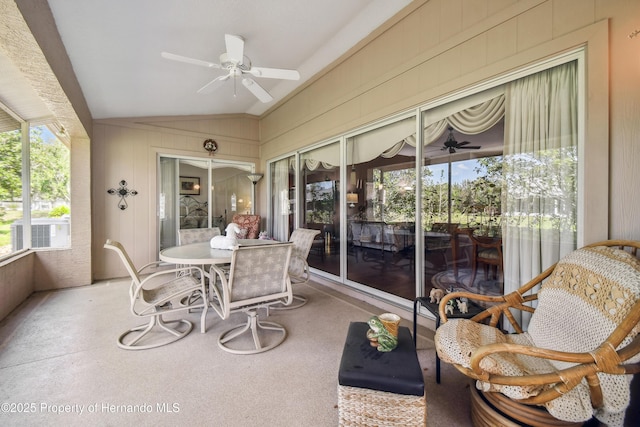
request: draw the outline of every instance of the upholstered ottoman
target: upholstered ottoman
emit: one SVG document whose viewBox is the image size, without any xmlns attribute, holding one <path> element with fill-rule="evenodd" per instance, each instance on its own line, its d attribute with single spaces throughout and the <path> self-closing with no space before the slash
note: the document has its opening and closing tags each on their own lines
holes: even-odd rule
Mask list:
<svg viewBox="0 0 640 427">
<path fill-rule="evenodd" d="M 339 426 L 426 426 L 426 401 L 423 375 L 418 360 L 415 347 L 409 329 L 400 326 L 398 336 L 398 347 L 390 352 L 384 353 L 371 346 L 366 336 L 369 324 L 362 322 L 351 322 L 340 363 L 338 393 Z"/>
</svg>

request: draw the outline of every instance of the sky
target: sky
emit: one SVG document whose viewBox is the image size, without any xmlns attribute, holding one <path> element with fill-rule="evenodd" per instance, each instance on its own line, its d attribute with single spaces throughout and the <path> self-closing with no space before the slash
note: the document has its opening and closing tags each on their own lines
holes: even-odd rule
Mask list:
<svg viewBox="0 0 640 427">
<path fill-rule="evenodd" d="M 476 159 L 456 162 L 452 163 L 452 184 L 460 183 L 465 180 L 470 180 L 474 179 L 478 176 L 474 170 L 478 164 Z M 447 183 L 448 163 L 444 163 L 442 164 L 432 165 L 428 168 L 433 172 L 432 179 L 437 183 Z"/>
</svg>

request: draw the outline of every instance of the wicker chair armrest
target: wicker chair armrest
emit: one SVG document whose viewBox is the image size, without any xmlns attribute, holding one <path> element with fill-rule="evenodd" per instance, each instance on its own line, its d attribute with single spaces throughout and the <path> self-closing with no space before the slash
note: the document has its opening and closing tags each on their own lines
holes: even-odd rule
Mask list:
<svg viewBox="0 0 640 427">
<path fill-rule="evenodd" d="M 491 296 L 462 291 L 452 292 L 444 295 L 439 304 L 439 313 L 442 324 L 448 320 L 445 311 L 445 307 L 450 300 L 460 298 L 467 298 L 471 300 L 478 301 L 488 302 L 493 303 L 500 303 L 504 302 L 504 296 Z M 471 319 L 477 322 L 476 318 L 486 312 L 486 310 Z"/>
<path fill-rule="evenodd" d="M 519 354 L 551 360 L 580 364 L 594 363 L 594 355 L 591 353 L 583 353 L 565 352 L 518 344 L 508 343 L 495 343 L 482 346 L 471 353 L 470 364 L 471 369 L 479 376 L 488 375 L 480 365 L 482 359 L 490 355 L 498 353 L 512 353 Z M 526 382 L 520 385 L 530 384 Z"/>
<path fill-rule="evenodd" d="M 502 315 L 506 315 L 516 330 L 521 329 L 519 325 L 511 313 L 509 309 L 516 309 L 533 313 L 535 309 L 523 304 L 537 299 L 537 294 L 522 297 L 517 291 L 503 296 L 491 296 L 466 292 L 454 292 L 446 295 L 440 300 L 439 310 L 440 318 L 443 323 L 448 320 L 445 311 L 445 307 L 448 301 L 458 298 L 466 298 L 471 300 L 491 303 L 495 303 L 469 320 L 479 322 L 491 317 L 489 325 L 495 327 L 498 323 Z"/>
<path fill-rule="evenodd" d="M 523 304 L 533 301 L 537 299 L 537 294 L 525 295 L 528 291 L 540 284 L 553 272 L 555 265 L 554 264 L 515 291 L 503 296 L 490 296 L 466 292 L 454 292 L 446 295 L 441 299 L 439 307 L 440 318 L 443 323 L 447 321 L 447 317 L 445 313 L 445 305 L 450 299 L 465 297 L 477 301 L 482 301 L 496 304 L 475 316 L 471 320 L 478 322 L 491 317 L 489 325 L 495 327 L 503 315 L 507 318 L 517 333 L 523 333 L 522 329 L 511 313 L 509 309 L 516 309 L 533 313 L 536 310 Z"/>
<path fill-rule="evenodd" d="M 594 398 L 595 408 L 602 405 L 602 394 L 596 374 L 601 372 L 613 375 L 625 375 L 638 373 L 640 369 L 640 363 L 624 365 L 621 363 L 640 352 L 640 338 L 636 337 L 630 344 L 617 352 L 611 347 L 603 343 L 596 351 L 579 353 L 565 352 L 509 343 L 499 343 L 486 345 L 479 348 L 472 353 L 470 361 L 470 368 L 456 367 L 464 373 L 473 378 L 495 384 L 514 386 L 546 385 L 554 386 L 543 391 L 538 395 L 520 401 L 527 404 L 541 404 L 554 399 L 570 390 L 586 378 Z M 550 373 L 515 376 L 497 375 L 484 371 L 480 365 L 483 358 L 500 352 L 518 354 L 571 363 L 575 363 L 575 366 Z"/>
<path fill-rule="evenodd" d="M 483 371 L 480 376 L 472 370 L 461 365 L 453 364 L 461 373 L 473 379 L 494 384 L 519 387 L 536 386 L 541 386 L 544 388 L 538 394 L 530 397 L 518 400 L 518 402 L 529 405 L 541 405 L 555 399 L 569 391 L 582 382 L 583 378 L 595 377 L 595 364 L 580 364 L 557 372 L 542 374 L 535 374 L 516 376 L 511 376 L 491 374 Z M 598 402 L 594 402 L 598 408 L 603 403 L 598 400 Z M 595 388 L 600 388 L 596 384 Z M 542 386 L 550 386 L 545 388 Z"/>
<path fill-rule="evenodd" d="M 636 335 L 632 342 L 623 348 L 618 351 L 619 356 L 621 361 L 625 361 L 631 358 L 640 353 L 640 335 Z M 628 372 L 626 373 L 635 373 L 640 372 L 640 363 L 636 363 L 634 364 L 624 365 Z"/>
</svg>

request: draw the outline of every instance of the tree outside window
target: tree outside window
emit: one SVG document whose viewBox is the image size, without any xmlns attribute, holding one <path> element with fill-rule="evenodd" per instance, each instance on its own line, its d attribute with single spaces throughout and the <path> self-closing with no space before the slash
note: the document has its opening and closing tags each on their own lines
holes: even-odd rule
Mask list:
<svg viewBox="0 0 640 427">
<path fill-rule="evenodd" d="M 29 205 L 31 210 L 32 236 L 32 247 L 69 246 L 69 234 L 68 218 L 64 220 L 52 220 L 69 214 L 70 196 L 70 156 L 68 147 L 45 127 L 30 127 L 30 196 Z M 0 256 L 6 255 L 14 251 L 29 246 L 22 243 L 22 232 L 23 206 L 22 193 L 23 183 L 21 130 L 0 132 Z M 66 224 L 58 224 L 66 220 Z"/>
</svg>

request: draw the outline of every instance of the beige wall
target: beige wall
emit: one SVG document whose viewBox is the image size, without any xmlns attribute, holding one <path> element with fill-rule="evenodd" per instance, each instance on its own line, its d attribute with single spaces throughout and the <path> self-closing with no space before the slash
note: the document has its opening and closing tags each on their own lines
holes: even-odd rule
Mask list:
<svg viewBox="0 0 640 427">
<path fill-rule="evenodd" d="M 8 314 L 34 292 L 34 267 L 35 253 L 29 252 L 18 256 L 4 262 L 0 262 L 0 320 L 4 319 Z"/>
<path fill-rule="evenodd" d="M 125 276 L 126 272 L 118 258 L 110 255 L 102 248 L 107 238 L 120 241 L 126 248 L 136 266 L 141 266 L 158 258 L 157 227 L 157 159 L 159 154 L 210 158 L 202 146 L 205 139 L 212 138 L 216 140 L 219 148 L 215 155 L 216 159 L 234 160 L 259 163 L 259 146 L 258 121 L 256 117 L 244 115 L 229 115 L 215 117 L 141 118 L 126 120 L 102 120 L 94 122 L 92 146 L 93 154 L 92 170 L 93 190 L 93 231 L 94 239 L 93 252 L 94 280 Z M 117 207 L 118 197 L 107 194 L 108 188 L 117 188 L 119 182 L 124 179 L 128 184 L 127 188 L 138 191 L 138 196 L 126 198 L 129 206 L 125 211 Z"/>
<path fill-rule="evenodd" d="M 263 116 L 260 123 L 263 161 L 350 130 L 397 112 L 405 110 L 574 48 L 584 46 L 586 51 L 586 125 L 583 182 L 585 191 L 583 195 L 586 223 L 584 240 L 588 242 L 608 237 L 640 239 L 640 223 L 633 218 L 640 207 L 640 196 L 634 182 L 634 165 L 640 161 L 639 133 L 640 73 L 640 38 L 629 40 L 628 34 L 640 26 L 640 2 L 629 0 L 502 0 L 471 1 L 431 0 L 414 2 L 402 13 L 333 65 L 332 69 L 317 78 L 285 102 Z"/>
</svg>

